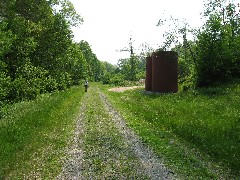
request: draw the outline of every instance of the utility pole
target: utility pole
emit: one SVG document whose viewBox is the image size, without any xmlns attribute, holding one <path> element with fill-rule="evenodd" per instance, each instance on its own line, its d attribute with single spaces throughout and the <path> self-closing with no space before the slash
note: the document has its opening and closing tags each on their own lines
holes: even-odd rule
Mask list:
<svg viewBox="0 0 240 180">
<path fill-rule="evenodd" d="M 124 48 L 120 50 L 120 52 L 125 51 L 126 51 L 130 52 L 130 56 L 133 56 L 134 55 L 132 43 L 132 37 L 130 37 L 129 46 L 129 50 L 128 48 Z"/>
<path fill-rule="evenodd" d="M 130 53 L 130 72 L 131 70 L 130 74 L 131 74 L 130 80 L 133 81 L 134 81 L 136 77 L 134 76 L 136 75 L 134 67 L 134 56 L 133 47 L 132 43 L 133 45 L 132 41 L 132 37 L 130 37 L 129 46 L 129 48 L 125 48 L 120 50 L 120 52 L 125 51 L 131 52 Z"/>
</svg>

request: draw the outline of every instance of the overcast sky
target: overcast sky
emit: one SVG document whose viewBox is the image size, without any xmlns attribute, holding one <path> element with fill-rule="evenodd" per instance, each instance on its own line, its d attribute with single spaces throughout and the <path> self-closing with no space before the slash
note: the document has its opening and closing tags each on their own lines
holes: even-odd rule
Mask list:
<svg viewBox="0 0 240 180">
<path fill-rule="evenodd" d="M 130 35 L 134 41 L 133 45 L 137 52 L 137 50 L 141 43 L 148 43 L 154 48 L 158 48 L 163 39 L 163 31 L 167 30 L 166 22 L 162 27 L 156 26 L 160 18 L 161 19 L 168 19 L 172 16 L 182 21 L 185 19 L 192 27 L 198 27 L 202 25 L 202 22 L 200 13 L 203 12 L 203 0 L 69 0 L 73 3 L 76 10 L 84 19 L 84 23 L 78 28 L 74 28 L 73 30 L 76 41 L 84 40 L 88 41 L 91 46 L 93 51 L 97 56 L 99 60 L 109 62 L 113 64 L 117 63 L 118 59 L 129 57 L 129 52 L 120 52 L 118 51 L 128 46 Z"/>
</svg>

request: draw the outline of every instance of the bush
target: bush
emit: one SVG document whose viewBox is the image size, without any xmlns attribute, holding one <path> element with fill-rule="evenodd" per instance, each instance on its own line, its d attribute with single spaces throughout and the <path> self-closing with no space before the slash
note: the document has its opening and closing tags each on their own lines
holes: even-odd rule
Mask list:
<svg viewBox="0 0 240 180">
<path fill-rule="evenodd" d="M 110 84 L 117 85 L 115 86 L 120 86 L 124 84 L 124 76 L 121 74 L 115 74 L 115 76 L 114 74 L 110 80 Z"/>
<path fill-rule="evenodd" d="M 49 92 L 51 92 L 57 89 L 57 85 L 56 81 L 52 78 L 46 70 L 40 67 L 37 67 L 33 66 L 29 61 L 17 69 L 16 78 L 11 84 L 9 96 L 8 98 L 16 102 L 27 99 L 28 100 L 36 98 L 36 96 L 42 93 Z"/>
<path fill-rule="evenodd" d="M 102 79 L 102 83 L 105 84 L 110 84 L 111 80 L 111 76 L 110 73 L 105 73 L 105 74 Z"/>
<path fill-rule="evenodd" d="M 56 80 L 52 77 L 50 75 L 46 77 L 46 81 L 45 88 L 46 92 L 52 92 L 56 90 L 57 90 L 58 84 Z"/>
<path fill-rule="evenodd" d="M 227 8 L 230 8 L 225 18 L 230 18 L 230 21 L 226 21 L 217 13 L 212 14 L 207 21 L 205 27 L 202 32 L 198 33 L 198 40 L 197 44 L 198 48 L 198 57 L 196 62 L 197 82 L 198 87 L 210 86 L 216 83 L 221 82 L 225 82 L 229 80 L 233 77 L 239 76 L 239 58 L 240 54 L 239 50 L 240 46 L 239 44 L 240 40 L 239 31 L 239 25 L 235 19 L 231 19 L 233 17 L 238 14 L 235 11 L 233 4 Z M 229 15 L 233 12 L 232 16 Z M 233 23 L 237 23 L 234 26 Z"/>
<path fill-rule="evenodd" d="M 0 102 L 2 103 L 7 100 L 7 98 L 9 95 L 9 90 L 10 92 L 9 88 L 11 83 L 11 81 L 10 77 L 5 74 L 4 72 L 0 72 Z"/>
<path fill-rule="evenodd" d="M 39 90 L 38 88 L 33 86 L 30 81 L 23 77 L 19 77 L 15 79 L 12 84 L 10 97 L 9 98 L 13 101 L 17 102 L 23 100 L 30 100 L 36 98 L 37 95 L 40 94 Z"/>
<path fill-rule="evenodd" d="M 73 83 L 72 79 L 70 74 L 66 72 L 62 72 L 57 75 L 55 77 L 57 84 L 58 90 L 63 90 L 69 88 Z"/>
<path fill-rule="evenodd" d="M 178 82 L 179 80 L 180 88 L 184 91 L 193 88 L 196 86 L 196 74 L 195 67 L 194 65 L 189 63 L 185 60 L 181 58 L 179 58 L 178 65 Z"/>
</svg>

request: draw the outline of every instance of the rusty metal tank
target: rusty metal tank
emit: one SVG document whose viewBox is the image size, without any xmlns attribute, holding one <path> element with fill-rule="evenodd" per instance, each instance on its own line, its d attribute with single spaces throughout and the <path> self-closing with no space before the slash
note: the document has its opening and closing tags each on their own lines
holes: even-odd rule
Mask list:
<svg viewBox="0 0 240 180">
<path fill-rule="evenodd" d="M 152 58 L 152 91 L 154 92 L 167 93 L 174 93 L 178 92 L 178 56 L 177 52 L 171 51 L 161 51 L 153 53 Z"/>
<path fill-rule="evenodd" d="M 146 59 L 146 71 L 145 86 L 145 91 L 152 91 L 152 56 L 148 56 Z"/>
</svg>

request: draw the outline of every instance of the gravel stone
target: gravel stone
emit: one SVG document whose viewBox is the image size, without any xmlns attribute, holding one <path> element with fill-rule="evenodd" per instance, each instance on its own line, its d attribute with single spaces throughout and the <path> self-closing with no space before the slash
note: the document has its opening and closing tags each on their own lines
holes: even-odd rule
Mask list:
<svg viewBox="0 0 240 180">
<path fill-rule="evenodd" d="M 134 176 L 130 179 L 146 179 L 145 176 L 151 179 L 177 179 L 177 176 L 170 169 L 166 168 L 162 160 L 159 159 L 150 148 L 145 146 L 140 139 L 126 124 L 124 119 L 113 107 L 102 92 L 98 88 L 93 90 L 91 94 L 91 87 L 83 98 L 79 115 L 76 122 L 76 127 L 70 145 L 66 150 L 67 154 L 64 160 L 62 173 L 55 179 L 69 179 L 73 180 L 88 179 L 128 179 L 121 174 L 116 170 L 111 176 L 111 172 L 107 172 L 101 177 L 93 171 L 95 167 L 90 164 L 95 160 L 90 158 L 98 157 L 106 163 L 108 162 L 114 164 L 121 163 L 132 166 L 136 176 Z M 84 141 L 84 135 L 91 132 L 88 131 L 86 117 L 87 116 L 86 111 L 90 111 L 88 101 L 91 97 L 89 96 L 94 96 L 94 98 L 100 98 L 104 108 L 110 119 L 105 120 L 99 115 L 92 116 L 97 119 L 99 123 L 96 124 L 96 128 L 104 128 L 104 127 L 108 121 L 110 127 L 114 127 L 117 131 L 122 140 L 123 144 L 118 148 L 117 145 L 111 144 L 111 135 L 99 136 L 95 141 L 104 148 L 87 152 L 84 152 L 84 145 L 86 145 Z M 128 161 L 128 157 L 132 159 Z M 97 152 L 100 154 L 95 154 Z"/>
<path fill-rule="evenodd" d="M 131 144 L 133 150 L 141 162 L 143 167 L 144 167 L 145 171 L 151 179 L 177 179 L 176 175 L 169 169 L 165 167 L 165 166 L 149 147 L 144 146 L 144 145 L 138 136 L 129 128 L 127 126 L 124 119 L 112 106 L 103 93 L 100 93 L 101 98 L 104 103 L 107 110 L 111 115 L 114 122 L 115 122 L 116 126 L 122 134 L 124 139 L 129 143 L 127 144 Z"/>
</svg>

